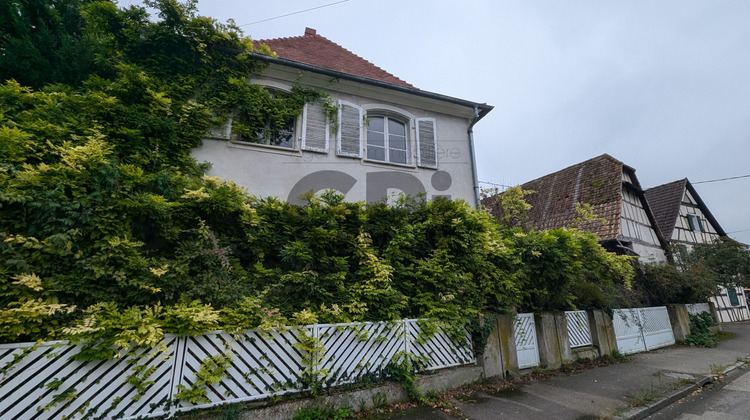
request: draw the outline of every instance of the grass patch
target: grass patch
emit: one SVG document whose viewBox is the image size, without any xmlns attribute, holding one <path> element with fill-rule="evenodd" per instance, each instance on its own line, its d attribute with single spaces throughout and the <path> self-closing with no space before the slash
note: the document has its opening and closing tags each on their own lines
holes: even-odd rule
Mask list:
<svg viewBox="0 0 750 420">
<path fill-rule="evenodd" d="M 725 370 L 727 366 L 726 365 L 712 364 L 710 366 L 710 373 L 716 375 L 721 373 Z"/>
<path fill-rule="evenodd" d="M 718 341 L 730 340 L 735 338 L 736 334 L 732 332 L 724 331 L 718 331 L 717 333 L 713 335 L 714 339 Z"/>
<path fill-rule="evenodd" d="M 354 418 L 354 411 L 349 407 L 339 407 L 335 408 L 325 403 L 322 405 L 317 405 L 301 408 L 294 413 L 293 420 L 342 420 Z"/>
<path fill-rule="evenodd" d="M 663 392 L 663 391 L 652 386 L 653 387 L 646 387 L 642 388 L 640 392 L 636 394 L 631 403 L 632 406 L 637 407 L 641 407 L 646 406 L 659 399 Z"/>
</svg>

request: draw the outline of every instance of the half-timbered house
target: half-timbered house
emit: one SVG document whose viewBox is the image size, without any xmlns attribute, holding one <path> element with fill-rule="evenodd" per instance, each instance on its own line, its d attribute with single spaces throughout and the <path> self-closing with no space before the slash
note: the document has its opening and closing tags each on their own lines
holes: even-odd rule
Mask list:
<svg viewBox="0 0 750 420">
<path fill-rule="evenodd" d="M 660 263 L 667 260 L 667 245 L 660 233 L 633 168 L 608 155 L 604 154 L 523 184 L 520 188 L 534 192 L 524 198 L 532 206 L 528 213 L 530 226 L 538 230 L 576 226 L 581 229 L 595 233 L 604 247 L 613 252 L 637 256 L 644 262 Z M 590 205 L 593 213 L 603 220 L 581 222 L 578 210 L 580 204 Z M 497 215 L 497 197 L 490 197 L 482 201 L 485 207 Z"/>
<path fill-rule="evenodd" d="M 645 190 L 645 195 L 653 211 L 660 229 L 669 244 L 676 245 L 681 252 L 689 252 L 694 245 L 711 242 L 726 234 L 691 183 L 687 178 Z M 717 307 L 721 322 L 737 321 L 750 319 L 750 313 L 746 297 L 742 287 L 722 287 L 717 295 L 711 299 Z"/>
</svg>

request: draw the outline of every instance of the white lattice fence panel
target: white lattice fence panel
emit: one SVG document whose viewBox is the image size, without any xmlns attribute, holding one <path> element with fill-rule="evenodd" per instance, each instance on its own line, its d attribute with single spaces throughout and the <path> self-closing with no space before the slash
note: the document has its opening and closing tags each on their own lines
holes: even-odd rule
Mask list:
<svg viewBox="0 0 750 420">
<path fill-rule="evenodd" d="M 467 331 L 458 342 L 452 340 L 442 327 L 438 326 L 438 331 L 432 335 L 424 334 L 419 320 L 405 320 L 408 340 L 408 351 L 425 363 L 421 368 L 427 371 L 432 370 L 475 363 L 470 340 Z"/>
<path fill-rule="evenodd" d="M 643 332 L 646 349 L 650 350 L 675 344 L 675 340 L 667 309 L 666 307 L 651 307 L 649 308 L 641 308 L 640 312 L 643 328 Z"/>
<path fill-rule="evenodd" d="M 707 303 L 697 303 L 693 304 L 688 304 L 686 305 L 688 313 L 694 315 L 698 315 L 704 312 L 710 313 L 710 305 Z"/>
<path fill-rule="evenodd" d="M 592 345 L 591 333 L 589 323 L 587 311 L 566 311 L 568 335 L 571 348 L 574 348 Z"/>
<path fill-rule="evenodd" d="M 205 387 L 209 402 L 194 405 L 185 400 L 180 400 L 178 409 L 205 407 L 231 402 L 255 400 L 300 390 L 300 376 L 304 369 L 301 352 L 297 348 L 300 333 L 295 328 L 269 332 L 249 330 L 236 339 L 228 333 L 218 332 L 187 338 L 184 353 L 184 362 L 179 377 L 179 384 L 190 389 L 195 382 L 202 362 L 210 357 L 222 354 L 228 355 L 231 359 L 230 365 L 220 382 Z"/>
<path fill-rule="evenodd" d="M 533 313 L 528 313 L 524 314 L 518 314 L 515 319 L 514 326 L 514 332 L 518 363 L 520 369 L 538 366 L 540 362 L 536 336 L 534 317 Z"/>
<path fill-rule="evenodd" d="M 369 375 L 379 376 L 382 370 L 397 353 L 404 350 L 404 334 L 402 322 L 381 322 L 379 323 L 365 323 L 322 325 L 317 326 L 317 334 L 325 349 L 325 353 L 321 361 L 321 367 L 327 371 L 330 376 L 326 381 L 326 386 L 334 386 L 354 382 L 363 377 Z"/>
<path fill-rule="evenodd" d="M 646 348 L 641 329 L 641 321 L 638 309 L 615 309 L 613 312 L 613 323 L 618 349 L 623 354 L 630 354 L 645 351 Z"/>
<path fill-rule="evenodd" d="M 0 365 L 4 366 L 26 350 L 30 350 L 0 378 L 0 419 L 41 419 L 80 418 L 86 416 L 106 418 L 130 418 L 166 414 L 165 407 L 170 398 L 170 386 L 174 365 L 173 356 L 177 338 L 168 336 L 164 353 L 158 350 L 138 350 L 115 360 L 82 362 L 70 360 L 82 348 L 61 343 L 45 343 L 34 350 L 31 343 L 20 345 L 0 345 Z M 142 378 L 145 388 L 142 394 L 126 382 L 134 366 L 145 366 L 144 372 L 148 373 L 147 377 Z"/>
</svg>

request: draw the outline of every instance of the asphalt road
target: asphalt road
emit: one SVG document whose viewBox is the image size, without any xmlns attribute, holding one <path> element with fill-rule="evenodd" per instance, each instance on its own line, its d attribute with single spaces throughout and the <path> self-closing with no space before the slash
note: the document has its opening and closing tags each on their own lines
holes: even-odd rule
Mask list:
<svg viewBox="0 0 750 420">
<path fill-rule="evenodd" d="M 646 418 L 652 420 L 745 420 L 750 419 L 750 369 L 745 368 L 736 370 L 725 377 L 678 401 Z"/>
</svg>

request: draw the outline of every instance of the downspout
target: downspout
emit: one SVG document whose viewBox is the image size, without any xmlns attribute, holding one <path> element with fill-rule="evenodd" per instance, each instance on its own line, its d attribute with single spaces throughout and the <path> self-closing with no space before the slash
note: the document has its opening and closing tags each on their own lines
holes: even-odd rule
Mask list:
<svg viewBox="0 0 750 420">
<path fill-rule="evenodd" d="M 476 163 L 474 142 L 473 131 L 473 127 L 479 120 L 479 113 L 478 106 L 474 104 L 474 116 L 468 128 L 468 138 L 470 147 L 470 151 L 472 164 L 472 175 L 474 192 L 475 200 L 476 204 L 475 205 L 478 210 L 480 207 L 480 193 L 477 172 Z"/>
</svg>

